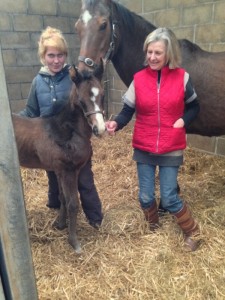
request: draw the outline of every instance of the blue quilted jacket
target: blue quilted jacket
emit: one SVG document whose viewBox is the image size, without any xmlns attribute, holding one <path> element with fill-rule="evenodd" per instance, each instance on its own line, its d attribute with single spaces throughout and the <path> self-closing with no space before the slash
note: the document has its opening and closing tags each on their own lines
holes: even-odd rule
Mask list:
<svg viewBox="0 0 225 300">
<path fill-rule="evenodd" d="M 69 73 L 69 65 L 65 65 L 63 69 L 58 73 L 54 76 L 51 75 L 46 67 L 42 67 L 39 72 L 37 76 L 33 79 L 26 106 L 24 110 L 20 112 L 20 115 L 31 117 L 47 116 L 51 116 L 56 114 L 61 111 L 61 110 L 68 101 L 72 84 Z"/>
</svg>

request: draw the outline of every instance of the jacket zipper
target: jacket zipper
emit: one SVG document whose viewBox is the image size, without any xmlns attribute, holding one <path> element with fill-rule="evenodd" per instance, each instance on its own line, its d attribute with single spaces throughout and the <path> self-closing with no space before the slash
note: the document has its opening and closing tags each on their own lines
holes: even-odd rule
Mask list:
<svg viewBox="0 0 225 300">
<path fill-rule="evenodd" d="M 160 91 L 161 73 L 161 71 L 158 71 L 157 86 L 157 102 L 158 118 L 158 131 L 156 145 L 156 151 L 157 153 L 159 148 L 159 144 L 160 128 L 160 99 L 159 95 Z"/>
</svg>

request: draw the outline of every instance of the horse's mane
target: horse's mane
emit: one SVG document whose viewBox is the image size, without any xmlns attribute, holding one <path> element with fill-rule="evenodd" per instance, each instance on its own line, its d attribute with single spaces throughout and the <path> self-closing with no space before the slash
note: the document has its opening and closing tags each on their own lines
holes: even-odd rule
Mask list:
<svg viewBox="0 0 225 300">
<path fill-rule="evenodd" d="M 129 30 L 129 34 L 133 35 L 135 31 L 135 28 L 141 29 L 145 32 L 149 32 L 156 28 L 155 26 L 146 20 L 141 16 L 127 9 L 127 8 L 115 1 L 112 1 L 112 6 L 113 4 L 112 11 L 112 17 L 113 21 L 121 21 L 115 19 L 115 12 L 117 12 L 117 14 L 121 16 L 121 19 L 125 28 Z M 95 0 L 91 0 L 93 1 Z"/>
<path fill-rule="evenodd" d="M 45 120 L 44 125 L 46 131 L 48 132 L 49 136 L 53 137 L 53 138 L 58 145 L 65 142 L 65 141 L 70 140 L 76 127 L 75 125 L 80 115 L 83 114 L 81 109 L 77 102 L 75 105 L 77 107 L 73 110 L 71 110 L 71 105 L 69 100 L 64 106 L 60 112 L 52 116 L 47 118 L 42 118 Z M 61 122 L 63 121 L 61 120 L 67 120 L 65 121 Z"/>
<path fill-rule="evenodd" d="M 49 136 L 53 138 L 58 145 L 63 145 L 67 141 L 71 139 L 73 132 L 77 130 L 76 124 L 82 115 L 83 117 L 83 112 L 80 104 L 78 100 L 78 96 L 76 88 L 72 87 L 70 95 L 68 99 L 63 106 L 60 111 L 51 116 L 41 117 L 43 119 L 44 123 L 45 130 L 48 132 Z M 86 81 L 89 75 L 85 75 Z"/>
<path fill-rule="evenodd" d="M 132 36 L 136 27 L 141 28 L 146 32 L 147 31 L 148 32 L 152 31 L 156 27 L 142 17 L 131 11 L 116 1 L 112 0 L 111 3 L 111 7 L 108 7 L 109 11 L 108 12 L 109 14 L 111 10 L 111 17 L 112 21 L 123 23 L 121 25 L 125 27 L 129 32 Z M 83 0 L 82 2 L 85 6 L 86 7 L 94 10 L 95 6 L 102 3 L 98 3 L 96 0 Z M 105 10 L 105 6 L 103 5 L 99 5 L 98 8 L 99 12 L 104 13 L 102 14 L 106 13 Z M 120 20 L 116 19 L 116 15 L 120 15 Z"/>
<path fill-rule="evenodd" d="M 190 41 L 186 39 L 181 39 L 183 40 L 179 40 L 180 47 L 184 49 L 189 49 L 187 50 L 191 52 L 195 52 L 201 50 L 202 50 L 198 45 L 193 43 Z"/>
</svg>

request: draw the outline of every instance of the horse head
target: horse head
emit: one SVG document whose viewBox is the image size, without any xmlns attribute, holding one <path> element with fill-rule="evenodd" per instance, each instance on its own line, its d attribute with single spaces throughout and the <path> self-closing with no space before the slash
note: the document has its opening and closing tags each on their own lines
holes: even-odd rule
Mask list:
<svg viewBox="0 0 225 300">
<path fill-rule="evenodd" d="M 80 46 L 80 54 L 78 58 L 79 62 L 78 66 L 80 70 L 88 69 L 90 70 L 94 68 L 99 64 L 101 59 L 102 59 L 105 65 L 112 56 L 115 50 L 115 40 L 116 36 L 115 31 L 115 23 L 111 19 L 110 11 L 111 5 L 113 1 L 109 0 L 82 0 L 82 4 L 81 13 L 79 18 L 75 25 L 76 30 L 80 38 L 81 45 Z"/>
<path fill-rule="evenodd" d="M 89 123 L 92 128 L 92 132 L 97 136 L 101 136 L 105 132 L 104 111 L 103 107 L 104 103 L 104 90 L 101 84 L 103 73 L 104 68 L 102 62 L 93 72 L 85 70 L 86 71 L 81 72 L 75 67 L 71 67 L 70 71 L 70 75 L 72 80 L 75 84 L 72 89 L 71 95 L 75 92 L 78 96 L 73 99 L 77 99 L 78 103 L 82 108 L 83 112 Z"/>
</svg>

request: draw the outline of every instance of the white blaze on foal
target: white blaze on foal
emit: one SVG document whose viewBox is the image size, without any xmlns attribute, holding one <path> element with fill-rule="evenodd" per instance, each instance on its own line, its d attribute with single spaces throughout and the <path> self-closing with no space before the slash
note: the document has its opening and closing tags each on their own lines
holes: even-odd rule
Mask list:
<svg viewBox="0 0 225 300">
<path fill-rule="evenodd" d="M 92 95 L 91 99 L 94 103 L 96 100 L 96 98 L 99 94 L 99 88 L 94 87 L 93 86 L 91 90 L 93 94 L 93 97 Z"/>
<path fill-rule="evenodd" d="M 100 109 L 98 105 L 96 103 L 96 98 L 99 94 L 99 89 L 95 87 L 94 86 L 91 90 L 93 94 L 93 97 L 92 95 L 91 100 L 94 104 L 95 109 L 96 113 L 98 111 L 100 111 Z"/>
<path fill-rule="evenodd" d="M 100 133 L 103 133 L 105 130 L 105 124 L 104 119 L 102 114 L 97 113 L 96 115 L 96 119 L 98 123 L 98 129 Z M 91 101 L 95 102 L 94 103 L 95 110 L 96 112 L 100 111 L 100 109 L 98 105 L 96 103 L 96 98 L 99 94 L 100 93 L 99 88 L 93 87 L 91 90 L 93 94 L 92 98 L 91 96 Z"/>
</svg>

